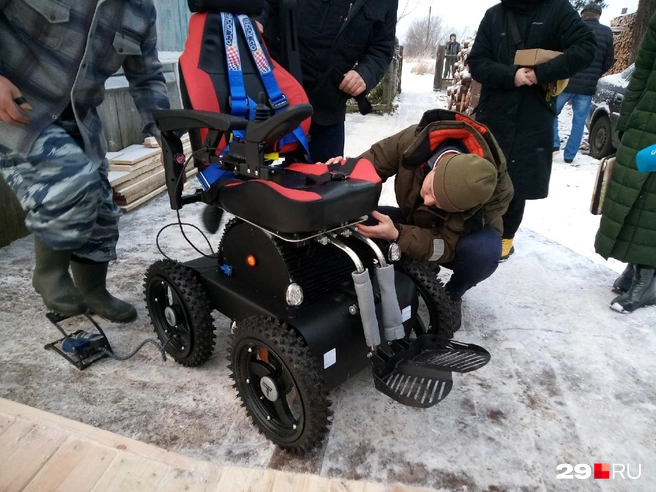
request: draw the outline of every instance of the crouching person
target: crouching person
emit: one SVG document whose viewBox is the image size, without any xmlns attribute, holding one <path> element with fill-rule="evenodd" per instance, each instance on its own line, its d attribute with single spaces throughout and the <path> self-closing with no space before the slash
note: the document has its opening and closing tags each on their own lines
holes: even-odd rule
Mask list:
<svg viewBox="0 0 656 492">
<path fill-rule="evenodd" d="M 72 316 L 91 311 L 113 322 L 129 322 L 137 318 L 135 307 L 110 295 L 106 288 L 107 264 L 116 258 L 120 209 L 114 204 L 108 176 L 107 146 L 97 108 L 103 101 L 105 80 L 122 66 L 130 85 L 130 91 L 143 120 L 145 133 L 159 137 L 153 116 L 153 110 L 170 108 L 166 88 L 156 49 L 155 10 L 152 0 L 137 2 L 118 1 L 57 3 L 37 0 L 29 2 L 0 1 L 0 171 L 27 213 L 26 226 L 34 234 L 36 264 L 32 283 L 48 309 L 62 316 Z"/>
<path fill-rule="evenodd" d="M 425 113 L 419 125 L 412 126 L 374 145 L 361 156 L 371 161 L 383 180 L 395 176 L 395 189 L 398 207 L 382 207 L 371 215 L 379 222 L 374 225 L 361 225 L 357 227 L 364 236 L 396 242 L 402 254 L 413 259 L 432 262 L 445 266 L 453 272 L 446 289 L 460 312 L 461 298 L 465 292 L 490 276 L 497 268 L 501 254 L 502 218 L 513 196 L 513 187 L 506 170 L 506 162 L 496 142 L 486 127 L 461 114 L 443 110 L 434 110 Z"/>
</svg>

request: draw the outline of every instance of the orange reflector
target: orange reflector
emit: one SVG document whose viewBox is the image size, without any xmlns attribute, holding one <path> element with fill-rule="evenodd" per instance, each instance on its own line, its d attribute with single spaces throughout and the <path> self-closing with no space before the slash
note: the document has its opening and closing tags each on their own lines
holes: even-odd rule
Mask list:
<svg viewBox="0 0 656 492">
<path fill-rule="evenodd" d="M 267 363 L 269 362 L 268 357 L 268 350 L 264 348 L 261 348 L 259 351 L 259 357 L 262 361 Z"/>
<path fill-rule="evenodd" d="M 257 263 L 255 257 L 252 255 L 248 255 L 246 259 L 247 264 L 251 267 L 255 267 Z"/>
</svg>

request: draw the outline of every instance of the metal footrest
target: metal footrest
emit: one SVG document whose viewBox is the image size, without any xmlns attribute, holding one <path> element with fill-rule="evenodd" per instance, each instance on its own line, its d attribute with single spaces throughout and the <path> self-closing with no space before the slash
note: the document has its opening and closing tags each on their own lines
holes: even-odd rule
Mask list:
<svg viewBox="0 0 656 492">
<path fill-rule="evenodd" d="M 390 345 L 391 355 L 379 349 L 375 356 L 372 371 L 376 388 L 391 398 L 405 405 L 422 408 L 429 408 L 443 400 L 453 388 L 452 372 L 470 372 L 484 366 L 490 359 L 490 354 L 480 346 L 452 341 L 429 335 L 421 335 L 416 340 L 395 342 Z"/>
</svg>

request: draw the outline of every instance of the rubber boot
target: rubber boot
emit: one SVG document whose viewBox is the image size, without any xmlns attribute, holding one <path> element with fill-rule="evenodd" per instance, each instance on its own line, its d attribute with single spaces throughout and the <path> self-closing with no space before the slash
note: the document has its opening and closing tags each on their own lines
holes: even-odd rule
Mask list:
<svg viewBox="0 0 656 492">
<path fill-rule="evenodd" d="M 95 314 L 109 321 L 116 323 L 126 323 L 131 322 L 137 319 L 137 312 L 134 306 L 116 298 L 109 293 L 106 288 L 106 280 L 108 268 L 108 263 L 97 263 L 86 260 L 79 260 L 74 257 L 71 263 L 71 268 L 75 284 L 83 295 L 91 313 Z"/>
<path fill-rule="evenodd" d="M 32 281 L 35 291 L 40 294 L 47 309 L 60 316 L 69 317 L 80 315 L 88 311 L 84 298 L 73 282 L 69 273 L 69 265 L 71 257 L 71 251 L 57 251 L 53 250 L 40 240 L 35 237 L 35 254 L 36 264 Z"/>
<path fill-rule="evenodd" d="M 624 314 L 632 312 L 641 307 L 651 305 L 656 305 L 656 281 L 655 268 L 637 265 L 635 269 L 635 276 L 631 287 L 629 291 L 613 300 L 611 304 L 611 309 Z"/>
<path fill-rule="evenodd" d="M 635 274 L 635 264 L 628 264 L 623 272 L 615 281 L 613 285 L 613 291 L 620 293 L 624 293 L 629 291 L 631 287 Z"/>
<path fill-rule="evenodd" d="M 218 231 L 223 213 L 223 209 L 211 205 L 207 205 L 204 209 L 202 213 L 202 221 L 205 228 L 210 233 L 214 234 Z"/>
</svg>

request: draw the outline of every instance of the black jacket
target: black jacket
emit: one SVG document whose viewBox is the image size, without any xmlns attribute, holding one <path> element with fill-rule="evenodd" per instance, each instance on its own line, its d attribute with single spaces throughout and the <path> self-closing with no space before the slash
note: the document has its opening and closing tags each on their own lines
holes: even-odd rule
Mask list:
<svg viewBox="0 0 656 492">
<path fill-rule="evenodd" d="M 313 120 L 322 125 L 334 124 L 344 120 L 347 100 L 350 96 L 338 89 L 344 74 L 354 68 L 366 82 L 366 91 L 372 90 L 380 81 L 389 67 L 394 51 L 398 0 L 366 0 L 359 2 L 352 0 L 304 0 L 299 2 L 296 16 L 304 86 L 314 110 Z M 266 0 L 264 11 L 258 20 L 265 26 L 264 37 L 272 57 L 280 61 L 280 27 L 278 19 L 279 0 Z M 348 11 L 351 3 L 357 10 Z"/>
<path fill-rule="evenodd" d="M 453 42 L 449 41 L 446 45 L 446 55 L 457 55 L 460 51 L 460 43 L 456 41 L 457 42 Z"/>
<path fill-rule="evenodd" d="M 596 36 L 597 46 L 597 51 L 593 63 L 587 68 L 577 73 L 571 77 L 567 86 L 565 92 L 570 93 L 594 96 L 599 78 L 610 69 L 614 62 L 614 56 L 613 35 L 610 28 L 601 24 L 595 19 L 587 19 L 583 21 L 588 25 Z"/>
<path fill-rule="evenodd" d="M 480 25 L 468 62 L 472 77 L 482 84 L 481 97 L 476 110 L 476 120 L 488 126 L 502 149 L 508 162 L 508 170 L 515 188 L 515 197 L 519 199 L 539 199 L 547 196 L 552 163 L 553 129 L 556 98 L 547 99 L 542 84 L 566 78 L 591 64 L 595 54 L 596 46 L 594 35 L 571 5 L 568 0 L 504 0 L 488 10 Z M 506 14 L 506 9 L 513 10 L 526 49 L 537 48 L 563 52 L 563 55 L 535 67 L 538 85 L 514 87 L 514 78 L 518 67 L 513 64 L 516 50 Z"/>
</svg>

